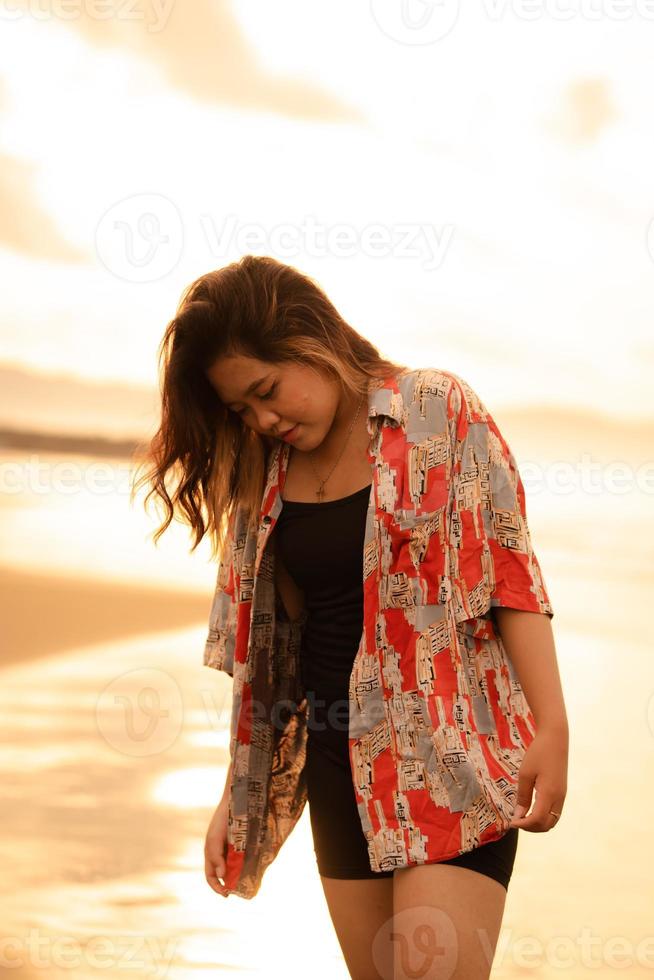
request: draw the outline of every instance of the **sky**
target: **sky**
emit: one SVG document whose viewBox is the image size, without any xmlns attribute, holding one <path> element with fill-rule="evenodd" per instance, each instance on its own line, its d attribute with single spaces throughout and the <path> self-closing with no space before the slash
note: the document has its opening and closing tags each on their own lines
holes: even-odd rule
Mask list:
<svg viewBox="0 0 654 980">
<path fill-rule="evenodd" d="M 0 363 L 89 380 L 157 384 L 157 346 L 184 287 L 199 275 L 250 252 L 273 255 L 317 279 L 347 320 L 391 358 L 455 371 L 475 386 L 488 405 L 556 404 L 627 418 L 653 418 L 650 381 L 654 360 L 652 331 L 654 260 L 654 128 L 651 123 L 653 13 L 646 3 L 509 3 L 488 0 L 467 8 L 450 0 L 350 5 L 343 2 L 195 3 L 192 11 L 175 2 L 0 0 Z"/>
</svg>

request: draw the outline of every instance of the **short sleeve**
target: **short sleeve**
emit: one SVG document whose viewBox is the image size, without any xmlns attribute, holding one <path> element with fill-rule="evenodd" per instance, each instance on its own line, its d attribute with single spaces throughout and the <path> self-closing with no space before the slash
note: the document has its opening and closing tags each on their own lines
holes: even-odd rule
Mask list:
<svg viewBox="0 0 654 980">
<path fill-rule="evenodd" d="M 204 650 L 203 664 L 226 672 L 229 676 L 233 677 L 238 598 L 236 592 L 236 584 L 234 562 L 234 541 L 235 511 L 233 511 L 229 521 L 222 554 L 219 562 L 215 589 L 209 617 L 209 628 Z"/>
<path fill-rule="evenodd" d="M 453 374 L 454 381 L 449 395 L 448 416 L 452 446 L 452 473 L 448 509 L 448 549 L 452 607 L 456 622 L 486 615 L 497 606 L 542 613 L 552 618 L 554 614 L 538 560 L 534 551 L 528 526 L 524 488 L 514 456 L 491 415 L 476 393 L 465 380 Z"/>
</svg>

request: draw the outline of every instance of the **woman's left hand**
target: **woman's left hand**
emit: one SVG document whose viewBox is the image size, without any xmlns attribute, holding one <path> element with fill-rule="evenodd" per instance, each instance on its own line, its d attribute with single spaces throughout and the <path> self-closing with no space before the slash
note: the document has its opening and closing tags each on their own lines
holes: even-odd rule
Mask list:
<svg viewBox="0 0 654 980">
<path fill-rule="evenodd" d="M 510 826 L 533 832 L 545 832 L 551 830 L 560 820 L 551 811 L 560 816 L 567 791 L 568 739 L 568 732 L 543 729 L 538 731 L 525 753 L 519 772 L 517 791 L 517 802 Z M 532 812 L 526 815 L 531 805 L 534 792 L 535 800 Z"/>
</svg>

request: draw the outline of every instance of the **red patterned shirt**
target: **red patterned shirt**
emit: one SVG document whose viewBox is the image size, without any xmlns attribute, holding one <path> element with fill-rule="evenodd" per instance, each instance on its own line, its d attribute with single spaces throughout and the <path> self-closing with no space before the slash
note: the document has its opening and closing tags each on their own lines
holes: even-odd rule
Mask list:
<svg viewBox="0 0 654 980">
<path fill-rule="evenodd" d="M 458 375 L 434 367 L 404 371 L 369 386 L 367 423 L 372 480 L 363 552 L 363 631 L 349 681 L 349 744 L 352 779 L 373 872 L 445 860 L 501 837 L 508 829 L 515 805 L 519 765 L 535 734 L 535 721 L 494 622 L 493 607 L 504 606 L 554 616 L 528 529 L 523 485 L 512 452 L 474 390 Z M 308 613 L 290 622 L 275 585 L 274 525 L 280 512 L 290 445 L 279 441 L 270 452 L 257 532 L 247 534 L 240 506 L 232 515 L 211 609 L 203 663 L 233 676 L 226 887 L 244 899 L 256 896 L 263 874 L 299 820 L 307 798 L 305 769 L 308 705 L 300 680 L 301 635 Z"/>
</svg>

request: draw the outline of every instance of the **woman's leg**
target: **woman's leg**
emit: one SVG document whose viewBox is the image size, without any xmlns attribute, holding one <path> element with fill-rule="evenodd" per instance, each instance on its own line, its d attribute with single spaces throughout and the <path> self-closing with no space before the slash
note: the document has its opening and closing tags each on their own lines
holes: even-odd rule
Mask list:
<svg viewBox="0 0 654 980">
<path fill-rule="evenodd" d="M 351 977 L 355 980 L 393 980 L 393 950 L 387 938 L 388 931 L 385 927 L 393 915 L 393 872 L 372 875 L 367 845 L 356 803 L 346 743 L 329 745 L 309 738 L 307 754 L 307 775 L 308 799 L 316 862 L 331 919 Z M 312 975 L 311 968 L 306 968 L 307 977 Z"/>
<path fill-rule="evenodd" d="M 321 875 L 321 881 L 334 928 L 349 971 L 353 980 L 393 980 L 393 945 L 387 928 L 393 917 L 393 877 L 352 879 L 329 878 Z M 312 971 L 309 967 L 306 972 L 309 977 Z"/>
<path fill-rule="evenodd" d="M 410 977 L 427 976 L 436 980 L 487 980 L 495 952 L 507 894 L 506 888 L 494 878 L 469 868 L 443 863 L 432 863 L 395 871 L 393 882 L 394 915 L 391 923 L 394 942 L 394 980 L 406 980 Z"/>
</svg>

